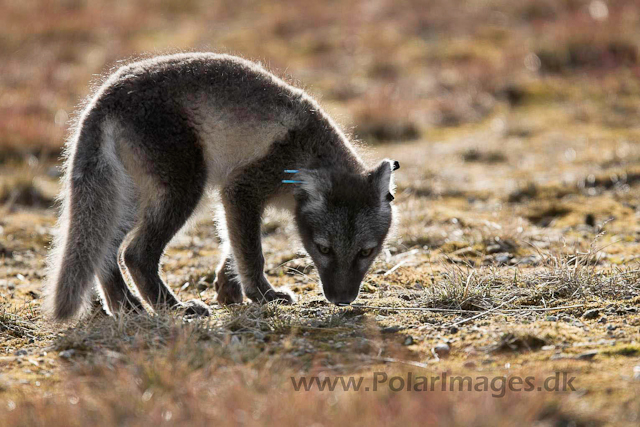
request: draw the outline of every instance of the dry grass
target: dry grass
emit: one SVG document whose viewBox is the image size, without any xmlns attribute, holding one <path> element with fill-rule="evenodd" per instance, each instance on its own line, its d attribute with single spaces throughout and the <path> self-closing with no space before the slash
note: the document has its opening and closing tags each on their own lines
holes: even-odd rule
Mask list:
<svg viewBox="0 0 640 427">
<path fill-rule="evenodd" d="M 13 395 L 0 408 L 3 425 L 145 425 L 159 423 L 202 425 L 219 424 L 300 425 L 310 423 L 338 423 L 348 420 L 355 425 L 384 425 L 390 421 L 411 424 L 426 422 L 437 425 L 509 425 L 516 421 L 544 425 L 562 425 L 570 420 L 576 425 L 599 425 L 594 413 L 586 420 L 541 392 L 526 398 L 510 392 L 498 400 L 490 395 L 499 393 L 499 389 L 483 393 L 455 392 L 394 393 L 388 390 L 374 393 L 360 392 L 344 392 L 294 391 L 290 377 L 302 374 L 298 369 L 269 357 L 269 349 L 247 357 L 248 350 L 232 343 L 226 346 L 225 355 L 220 355 L 220 346 L 213 345 L 213 341 L 201 342 L 207 334 L 199 326 L 174 324 L 166 342 L 150 350 L 144 341 L 146 332 L 141 331 L 122 353 L 102 348 L 100 352 L 92 352 L 91 362 L 76 359 L 77 355 L 73 356 L 66 369 L 70 374 L 57 385 L 60 391 L 48 396 L 31 397 Z M 90 327 L 101 330 L 108 341 L 110 334 L 123 332 L 121 325 L 105 327 L 95 323 Z M 379 367 L 390 375 L 407 375 L 407 370 Z M 164 320 L 151 328 L 161 336 L 167 325 Z M 430 375 L 427 371 L 414 371 L 413 375 Z M 371 384 L 372 378 L 368 374 L 364 384 Z M 485 407 L 481 414 L 473 408 Z M 318 374 L 325 369 L 319 366 L 315 370 Z"/>
<path fill-rule="evenodd" d="M 433 280 L 433 285 L 425 290 L 426 297 L 432 307 L 465 310 L 483 310 L 492 307 L 491 292 L 491 282 L 495 279 L 490 272 L 485 271 L 477 272 L 474 268 L 466 267 L 453 266 L 446 269 L 441 275 L 440 280 Z"/>
</svg>

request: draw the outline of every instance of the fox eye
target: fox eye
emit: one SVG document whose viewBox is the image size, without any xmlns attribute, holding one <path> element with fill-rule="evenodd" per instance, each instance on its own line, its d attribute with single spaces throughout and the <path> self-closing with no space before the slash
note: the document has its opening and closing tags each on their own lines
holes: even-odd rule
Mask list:
<svg viewBox="0 0 640 427">
<path fill-rule="evenodd" d="M 367 249 L 362 249 L 360 252 L 360 256 L 364 258 L 368 257 L 372 254 L 373 250 L 373 248 L 369 248 Z"/>
<path fill-rule="evenodd" d="M 320 245 L 318 245 L 318 249 L 320 253 L 326 255 L 330 253 L 331 249 L 328 247 Z"/>
</svg>

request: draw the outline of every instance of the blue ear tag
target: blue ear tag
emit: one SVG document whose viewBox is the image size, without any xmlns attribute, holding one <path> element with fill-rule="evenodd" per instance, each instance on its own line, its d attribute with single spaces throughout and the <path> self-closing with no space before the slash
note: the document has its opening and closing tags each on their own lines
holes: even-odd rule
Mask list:
<svg viewBox="0 0 640 427">
<path fill-rule="evenodd" d="M 292 180 L 286 179 L 288 180 L 282 180 L 282 183 L 287 184 L 296 184 L 303 183 L 303 181 L 296 180 Z M 293 174 L 300 172 L 297 170 L 287 169 L 289 170 L 284 170 L 284 173 L 288 173 Z"/>
</svg>

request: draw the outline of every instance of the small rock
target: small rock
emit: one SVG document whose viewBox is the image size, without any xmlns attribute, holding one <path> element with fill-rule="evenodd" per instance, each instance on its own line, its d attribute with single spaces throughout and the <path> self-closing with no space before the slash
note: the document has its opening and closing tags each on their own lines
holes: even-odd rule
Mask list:
<svg viewBox="0 0 640 427">
<path fill-rule="evenodd" d="M 596 350 L 591 350 L 593 351 L 588 351 L 580 354 L 577 356 L 576 357 L 577 360 L 592 360 L 598 353 L 598 351 Z"/>
<path fill-rule="evenodd" d="M 614 325 L 610 324 L 605 328 L 609 331 L 612 331 L 617 329 L 618 328 Z"/>
<path fill-rule="evenodd" d="M 414 344 L 414 340 L 412 336 L 410 336 L 410 335 L 406 337 L 403 344 L 406 346 L 408 346 Z"/>
<path fill-rule="evenodd" d="M 565 354 L 561 353 L 554 353 L 550 358 L 550 360 L 562 360 L 567 358 L 567 356 Z"/>
<path fill-rule="evenodd" d="M 65 359 L 69 359 L 74 356 L 76 351 L 73 349 L 68 349 L 70 350 L 66 350 L 59 352 L 58 356 Z"/>
<path fill-rule="evenodd" d="M 481 255 L 474 249 L 470 247 L 466 247 L 455 251 L 451 254 L 460 257 L 477 257 Z"/>
<path fill-rule="evenodd" d="M 456 334 L 459 330 L 456 326 L 452 326 L 449 331 L 452 334 Z"/>
<path fill-rule="evenodd" d="M 386 327 L 382 329 L 381 328 L 381 333 L 396 333 L 403 329 L 402 328 L 395 326 L 391 326 L 393 327 Z"/>
<path fill-rule="evenodd" d="M 440 343 L 435 346 L 432 350 L 432 352 L 440 358 L 449 356 L 450 351 L 450 347 L 448 344 L 444 343 Z"/>
<path fill-rule="evenodd" d="M 498 254 L 497 256 L 496 254 L 495 261 L 499 264 L 506 264 L 510 262 L 511 256 L 510 254 Z"/>
<path fill-rule="evenodd" d="M 473 361 L 468 361 L 463 364 L 463 367 L 471 369 L 476 367 L 476 363 Z"/>
<path fill-rule="evenodd" d="M 590 309 L 583 313 L 582 318 L 588 320 L 594 319 L 598 317 L 600 312 L 600 309 L 596 309 Z"/>
<path fill-rule="evenodd" d="M 10 258 L 13 256 L 13 252 L 7 248 L 0 244 L 0 257 L 4 257 L 6 259 Z M 2 232 L 1 228 L 0 230 L 0 234 Z"/>
<path fill-rule="evenodd" d="M 15 357 L 16 356 L 25 356 L 29 353 L 25 350 L 23 349 L 19 349 L 14 352 Z"/>
<path fill-rule="evenodd" d="M 531 256 L 526 256 L 519 259 L 518 264 L 523 265 L 536 265 L 540 263 L 541 258 L 539 256 L 533 255 L 529 255 Z"/>
<path fill-rule="evenodd" d="M 607 318 L 603 316 L 603 317 L 598 320 L 598 323 L 605 324 L 607 323 Z"/>
<path fill-rule="evenodd" d="M 596 226 L 596 222 L 595 217 L 593 213 L 588 213 L 585 217 L 585 224 L 591 227 L 595 227 Z"/>
<path fill-rule="evenodd" d="M 558 317 L 557 316 L 549 315 L 551 316 L 546 316 L 546 320 L 549 321 L 556 322 L 558 321 Z"/>
<path fill-rule="evenodd" d="M 493 244 L 488 246 L 487 245 L 486 250 L 487 254 L 494 254 L 500 252 L 501 252 L 502 249 L 500 245 L 496 244 Z"/>
</svg>

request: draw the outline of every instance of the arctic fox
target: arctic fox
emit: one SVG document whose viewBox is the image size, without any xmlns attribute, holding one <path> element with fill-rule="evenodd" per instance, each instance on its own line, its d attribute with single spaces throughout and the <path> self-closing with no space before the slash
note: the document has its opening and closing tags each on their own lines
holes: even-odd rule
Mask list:
<svg viewBox="0 0 640 427">
<path fill-rule="evenodd" d="M 392 173 L 399 163 L 384 159 L 375 169 L 368 169 L 340 130 L 305 91 L 292 87 L 254 63 L 227 54 L 191 53 L 157 57 L 123 66 L 108 78 L 84 109 L 67 144 L 61 215 L 49 261 L 45 308 L 53 319 L 61 321 L 81 317 L 90 305 L 96 278 L 105 308 L 112 313 L 122 310 L 144 310 L 143 299 L 153 308 L 177 308 L 196 315 L 209 315 L 209 307 L 197 300 L 181 303 L 159 275 L 159 262 L 167 244 L 193 214 L 207 190 L 218 190 L 224 215 L 220 217 L 225 250 L 215 280 L 218 303 L 241 303 L 244 295 L 256 302 L 294 302 L 292 293 L 272 287 L 265 276 L 261 239 L 261 216 L 269 204 L 290 205 L 303 244 L 319 272 L 325 297 L 334 304 L 348 304 L 357 297 L 362 279 L 384 243 L 392 222 Z M 122 273 L 127 273 L 135 286 L 128 288 Z"/>
</svg>

